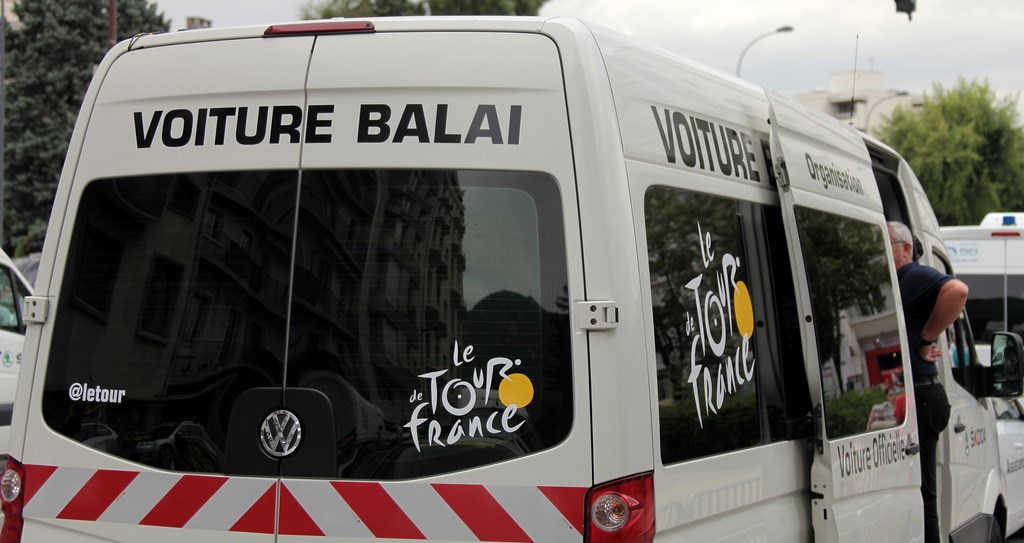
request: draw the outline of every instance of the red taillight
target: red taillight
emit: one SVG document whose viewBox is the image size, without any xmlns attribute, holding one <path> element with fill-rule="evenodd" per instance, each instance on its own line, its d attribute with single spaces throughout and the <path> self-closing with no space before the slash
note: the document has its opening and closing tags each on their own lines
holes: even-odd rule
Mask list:
<svg viewBox="0 0 1024 543">
<path fill-rule="evenodd" d="M 646 473 L 595 486 L 589 490 L 586 497 L 587 515 L 585 534 L 585 543 L 648 543 L 653 540 L 655 529 L 655 518 L 653 484 L 653 474 Z"/>
<path fill-rule="evenodd" d="M 20 543 L 23 526 L 23 514 L 25 471 L 23 466 L 10 456 L 7 461 L 6 467 L 0 476 L 0 502 L 4 516 L 3 528 L 0 534 L 0 543 Z"/>
<path fill-rule="evenodd" d="M 991 237 L 1020 237 L 1020 232 L 1012 231 L 995 231 L 997 232 L 992 232 Z"/>
<path fill-rule="evenodd" d="M 294 35 L 302 35 L 348 33 L 370 33 L 375 31 L 374 23 L 367 21 L 356 21 L 338 20 L 282 24 L 269 26 L 263 35 L 267 37 Z"/>
</svg>

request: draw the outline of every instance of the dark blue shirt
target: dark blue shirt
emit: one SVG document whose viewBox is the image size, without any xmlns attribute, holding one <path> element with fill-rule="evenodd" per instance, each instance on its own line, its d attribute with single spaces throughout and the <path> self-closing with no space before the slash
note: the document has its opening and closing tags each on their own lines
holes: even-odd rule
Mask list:
<svg viewBox="0 0 1024 543">
<path fill-rule="evenodd" d="M 911 262 L 899 269 L 897 273 L 910 350 L 912 376 L 919 377 L 938 374 L 938 364 L 922 360 L 918 353 L 918 340 L 934 308 L 941 287 L 954 278 L 930 267 Z"/>
</svg>

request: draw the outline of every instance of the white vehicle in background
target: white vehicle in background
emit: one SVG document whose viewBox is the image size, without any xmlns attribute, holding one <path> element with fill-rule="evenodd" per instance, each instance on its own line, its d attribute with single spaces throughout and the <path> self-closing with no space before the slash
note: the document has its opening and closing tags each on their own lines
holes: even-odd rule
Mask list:
<svg viewBox="0 0 1024 543">
<path fill-rule="evenodd" d="M 19 371 L 21 366 L 25 326 L 22 314 L 24 298 L 32 294 L 32 289 L 29 283 L 5 252 L 0 249 L 0 455 L 7 456 L 11 420 Z"/>
<path fill-rule="evenodd" d="M 987 213 L 980 225 L 943 227 L 941 231 L 947 247 L 947 252 L 958 277 L 970 286 L 967 311 L 979 361 L 983 365 L 990 364 L 990 345 L 993 333 L 1003 331 L 1021 332 L 1024 328 L 1024 254 L 1020 253 L 1024 245 L 1024 213 L 1018 212 Z M 992 398 L 993 414 L 996 419 L 1001 471 L 1005 480 L 1006 496 L 1005 533 L 1008 537 L 1024 527 L 1024 406 L 1019 399 Z"/>
<path fill-rule="evenodd" d="M 967 283 L 970 288 L 967 310 L 980 361 L 985 364 L 989 358 L 989 345 L 992 333 L 1000 331 L 1010 331 L 1020 333 L 1024 330 L 1024 250 L 1024 213 L 1020 212 L 988 213 L 980 225 L 941 227 L 942 233 L 951 262 L 958 278 Z"/>
<path fill-rule="evenodd" d="M 1024 406 L 1020 398 L 1014 399 L 993 398 L 994 414 L 997 421 L 997 430 L 1001 461 L 1001 467 L 1004 473 L 1007 491 L 1006 502 L 1006 524 L 1005 531 L 1008 536 L 1024 528 Z"/>
</svg>

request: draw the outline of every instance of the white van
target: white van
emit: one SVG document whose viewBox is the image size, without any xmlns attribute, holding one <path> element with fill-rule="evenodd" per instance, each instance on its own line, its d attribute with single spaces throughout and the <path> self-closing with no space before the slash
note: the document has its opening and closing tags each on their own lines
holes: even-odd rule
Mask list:
<svg viewBox="0 0 1024 543">
<path fill-rule="evenodd" d="M 1024 404 L 1020 398 L 1014 399 L 994 398 L 993 403 L 994 409 L 993 413 L 997 420 L 998 441 L 1000 447 L 1001 465 L 1006 479 L 1007 495 L 1006 505 L 1007 509 L 1007 523 L 1005 529 L 1008 536 L 1024 528 Z"/>
<path fill-rule="evenodd" d="M 958 277 L 969 285 L 970 291 L 967 307 L 974 336 L 979 343 L 979 354 L 984 361 L 988 359 L 987 345 L 993 332 L 1006 330 L 1020 333 L 1024 332 L 1024 213 L 998 212 L 986 214 L 980 225 L 953 226 L 941 227 L 950 259 L 957 272 Z"/>
<path fill-rule="evenodd" d="M 0 457 L 7 456 L 11 419 L 14 406 L 19 372 L 22 364 L 24 335 L 26 326 L 22 313 L 24 299 L 32 294 L 30 283 L 15 265 L 10 257 L 0 248 Z"/>
<path fill-rule="evenodd" d="M 894 152 L 791 100 L 575 19 L 433 17 L 330 21 L 145 36 L 117 45 L 98 68 L 72 138 L 37 277 L 10 457 L 1 482 L 5 541 L 336 542 L 372 539 L 529 542 L 693 541 L 906 542 L 922 539 L 919 451 L 901 313 L 885 224 L 889 207 L 931 246 L 942 244 L 926 201 L 907 191 L 913 175 Z M 972 439 L 960 454 L 943 445 L 944 532 L 957 541 L 998 541 L 1002 482 L 995 470 L 959 472 L 965 453 L 995 463 L 995 446 L 963 411 Z M 968 372 L 976 394 L 1020 394 L 1022 345 L 1008 334 L 1003 361 L 986 373 Z M 868 416 L 886 383 L 906 384 L 907 416 L 889 428 L 867 431 Z M 105 449 L 77 438 L 83 426 L 101 424 L 118 435 Z M 979 404 L 946 373 L 952 401 Z"/>
</svg>

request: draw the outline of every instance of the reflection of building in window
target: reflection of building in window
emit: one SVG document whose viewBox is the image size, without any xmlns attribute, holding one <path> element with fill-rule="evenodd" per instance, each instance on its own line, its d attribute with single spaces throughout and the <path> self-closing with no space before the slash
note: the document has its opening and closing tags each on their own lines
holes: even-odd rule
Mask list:
<svg viewBox="0 0 1024 543">
<path fill-rule="evenodd" d="M 460 244 L 463 228 L 461 194 L 454 172 L 412 171 L 311 171 L 305 173 L 296 245 L 292 313 L 293 322 L 291 359 L 296 377 L 307 369 L 327 364 L 351 382 L 369 401 L 382 406 L 393 404 L 394 412 L 387 419 L 397 423 L 400 410 L 408 409 L 407 388 L 415 382 L 418 373 L 447 361 L 458 314 L 444 305 L 453 295 L 461 300 L 461 263 L 449 248 Z"/>
<path fill-rule="evenodd" d="M 235 350 L 235 340 L 240 321 L 242 320 L 242 316 L 240 312 L 233 308 L 228 311 L 227 318 L 224 327 L 223 338 L 221 342 L 221 348 L 219 356 L 219 360 L 226 361 L 230 359 Z"/>
<path fill-rule="evenodd" d="M 182 266 L 165 257 L 157 256 L 153 259 L 152 269 L 142 305 L 139 321 L 139 330 L 163 339 L 167 338 L 179 295 L 179 290 L 181 282 Z"/>
<path fill-rule="evenodd" d="M 896 312 L 895 297 L 890 284 L 886 283 L 881 286 L 885 301 L 883 306 L 877 309 L 870 304 L 860 302 L 856 308 L 851 308 L 846 315 L 850 322 L 851 337 L 856 338 L 857 355 L 843 370 L 848 382 L 852 379 L 857 384 L 853 388 L 857 390 L 880 386 L 893 386 L 902 380 L 902 361 L 900 355 L 900 341 L 898 330 L 894 329 L 891 322 Z"/>
<path fill-rule="evenodd" d="M 105 325 L 89 326 L 82 320 L 74 320 L 75 336 L 100 345 L 104 355 L 80 357 L 78 369 L 91 379 L 121 380 L 139 399 L 151 394 L 168 394 L 169 386 L 183 395 L 192 394 L 190 387 L 208 387 L 210 378 L 240 364 L 266 364 L 268 360 L 283 358 L 287 291 L 295 199 L 295 173 L 237 173 L 174 175 L 99 181 L 89 186 L 83 198 L 69 280 L 74 289 L 74 305 L 103 320 Z M 118 364 L 95 365 L 103 358 L 139 361 L 137 373 L 118 372 Z M 254 326 L 274 332 L 257 345 L 241 345 L 253 335 L 240 333 Z M 137 330 L 144 339 L 161 338 L 172 342 L 166 347 L 147 340 L 145 346 L 123 332 Z M 246 182 L 234 182 L 234 177 L 245 177 Z M 189 300 L 184 309 L 176 301 Z M 131 374 L 138 382 L 124 381 Z M 163 205 L 176 213 L 163 213 Z"/>
<path fill-rule="evenodd" d="M 221 224 L 221 218 L 220 214 L 211 209 L 206 212 L 203 216 L 203 234 L 212 241 L 219 241 Z"/>
<path fill-rule="evenodd" d="M 87 225 L 81 245 L 81 251 L 74 274 L 77 282 L 74 293 L 76 300 L 86 306 L 88 310 L 101 317 L 105 317 L 109 310 L 119 271 L 119 267 L 125 247 L 124 243 L 96 227 Z"/>
<path fill-rule="evenodd" d="M 175 184 L 171 194 L 171 198 L 168 204 L 169 209 L 189 218 L 193 218 L 195 214 L 196 208 L 201 192 L 197 185 L 190 180 L 185 176 L 180 176 L 175 180 Z"/>
<path fill-rule="evenodd" d="M 233 401 L 242 389 L 317 382 L 339 394 L 331 397 L 337 420 L 358 422 L 358 439 L 380 441 L 373 448 L 399 440 L 411 405 L 407 398 L 425 371 L 452 368 L 452 344 L 475 344 L 481 361 L 491 356 L 523 357 L 537 389 L 529 422 L 544 430 L 534 437 L 549 446 L 562 440 L 572 420 L 560 416 L 572 407 L 567 309 L 553 301 L 566 295 L 565 252 L 557 187 L 552 179 L 532 174 L 471 173 L 476 181 L 463 183 L 461 171 L 326 171 L 304 173 L 301 198 L 297 172 L 224 172 L 94 181 L 84 190 L 59 304 L 46 384 L 66 391 L 69 382 L 94 382 L 131 391 L 131 405 L 110 406 L 103 415 L 123 435 L 188 419 L 202 425 L 221 445 Z M 67 414 L 67 393 L 44 399 L 50 413 Z M 467 234 L 468 200 L 473 198 L 473 231 Z M 449 372 L 465 380 L 473 369 L 465 367 Z M 353 441 L 340 441 L 339 450 L 352 451 Z M 58 429 L 65 421 L 47 419 Z M 531 188 L 546 183 L 547 193 Z M 541 257 L 544 242 L 550 258 Z M 542 273 L 550 281 L 542 290 Z"/>
</svg>

